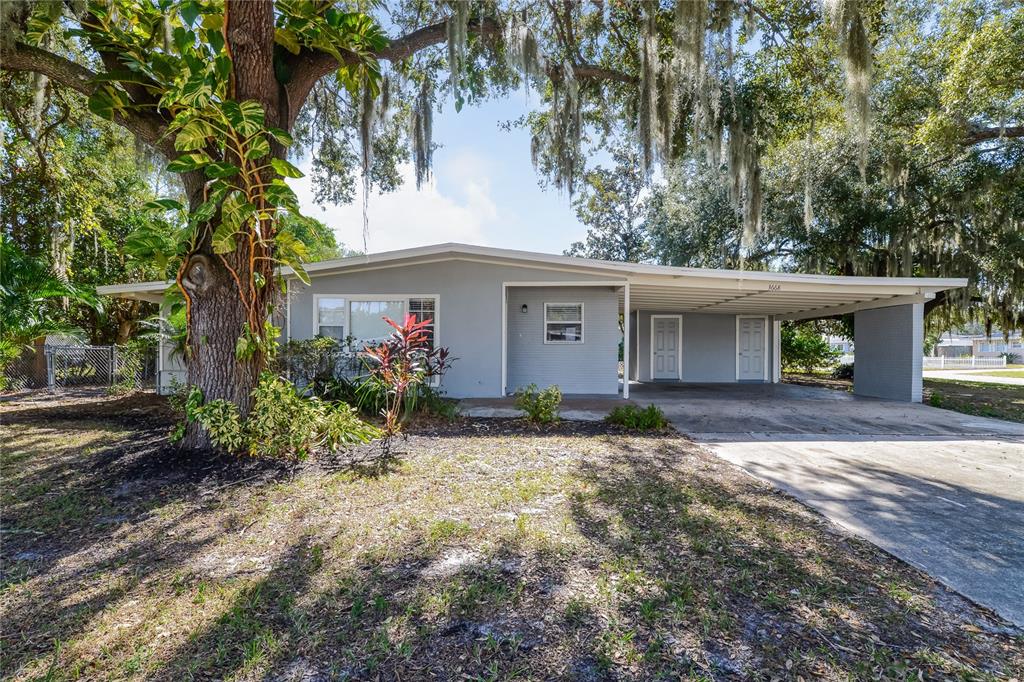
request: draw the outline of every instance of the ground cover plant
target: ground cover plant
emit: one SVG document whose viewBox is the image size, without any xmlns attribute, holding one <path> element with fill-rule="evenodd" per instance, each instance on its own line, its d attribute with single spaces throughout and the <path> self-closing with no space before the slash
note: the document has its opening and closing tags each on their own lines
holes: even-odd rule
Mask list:
<svg viewBox="0 0 1024 682">
<path fill-rule="evenodd" d="M 631 404 L 616 406 L 605 419 L 608 423 L 620 426 L 630 431 L 654 431 L 667 428 L 668 421 L 661 409 L 653 404 L 643 408 Z"/>
<path fill-rule="evenodd" d="M 527 420 L 536 424 L 548 424 L 556 422 L 559 418 L 558 411 L 563 397 L 561 391 L 557 385 L 550 386 L 542 390 L 538 388 L 536 384 L 532 383 L 517 390 L 514 395 L 514 401 L 515 407 L 524 412 Z"/>
<path fill-rule="evenodd" d="M 169 447 L 166 434 L 172 422 L 162 401 L 136 397 L 82 401 L 66 396 L 49 403 L 3 404 L 0 431 L 5 521 L 0 608 L 3 623 L 0 674 L 6 679 L 582 679 L 1001 679 L 1024 675 L 1024 639 L 1006 624 L 868 543 L 849 536 L 795 501 L 712 456 L 676 433 L 628 434 L 609 424 L 560 422 L 537 428 L 518 420 L 413 421 L 388 460 L 346 467 L 311 459 L 299 468 L 273 461 L 183 452 Z"/>
</svg>

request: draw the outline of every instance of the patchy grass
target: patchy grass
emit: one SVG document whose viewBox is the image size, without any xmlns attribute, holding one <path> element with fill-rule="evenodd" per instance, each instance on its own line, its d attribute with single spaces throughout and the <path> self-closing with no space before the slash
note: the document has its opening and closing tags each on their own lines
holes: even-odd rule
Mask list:
<svg viewBox="0 0 1024 682">
<path fill-rule="evenodd" d="M 974 382 L 957 379 L 924 379 L 924 400 L 927 404 L 967 414 L 986 416 L 1017 422 L 1024 422 L 1024 386 L 984 382 Z"/>
<path fill-rule="evenodd" d="M 507 419 L 418 425 L 394 458 L 335 471 L 314 463 L 298 470 L 207 455 L 190 458 L 166 447 L 166 422 L 159 409 L 125 414 L 132 400 L 101 411 L 82 404 L 3 413 L 4 542 L 0 608 L 3 624 L 0 672 L 5 679 L 585 679 L 908 679 L 1020 677 L 1024 671 L 1024 642 L 1017 631 L 874 546 L 847 535 L 793 500 L 673 434 L 630 436 L 604 425 L 563 423 L 538 430 Z"/>
<path fill-rule="evenodd" d="M 953 379 L 924 378 L 923 383 L 923 402 L 934 407 L 951 410 L 966 414 L 990 417 L 1024 423 L 1024 386 L 1006 384 L 975 382 Z M 835 390 L 852 391 L 852 381 L 820 377 L 806 374 L 786 374 L 783 379 L 788 383 L 829 388 Z"/>
<path fill-rule="evenodd" d="M 987 372 L 983 372 L 977 373 L 985 376 L 1008 378 L 1015 378 L 1024 379 L 1024 369 L 1009 369 L 1005 370 L 998 370 Z"/>
</svg>

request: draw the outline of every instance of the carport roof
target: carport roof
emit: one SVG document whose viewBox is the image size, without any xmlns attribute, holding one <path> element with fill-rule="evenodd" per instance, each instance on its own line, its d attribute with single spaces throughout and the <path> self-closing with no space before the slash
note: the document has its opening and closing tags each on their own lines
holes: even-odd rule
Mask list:
<svg viewBox="0 0 1024 682">
<path fill-rule="evenodd" d="M 450 260 L 462 260 L 524 266 L 601 277 L 600 283 L 620 287 L 620 300 L 624 305 L 626 285 L 629 289 L 630 311 L 639 309 L 738 314 L 769 314 L 784 319 L 802 319 L 827 316 L 870 308 L 920 302 L 933 298 L 937 292 L 965 286 L 968 280 L 961 278 L 850 277 L 809 274 L 680 267 L 616 262 L 453 243 L 440 244 L 312 263 L 305 268 L 311 277 L 329 274 Z M 154 301 L 161 301 L 164 290 L 174 282 L 147 282 L 143 283 L 101 286 L 97 290 L 99 294 Z M 294 274 L 290 268 L 282 268 L 281 274 L 287 277 Z"/>
</svg>

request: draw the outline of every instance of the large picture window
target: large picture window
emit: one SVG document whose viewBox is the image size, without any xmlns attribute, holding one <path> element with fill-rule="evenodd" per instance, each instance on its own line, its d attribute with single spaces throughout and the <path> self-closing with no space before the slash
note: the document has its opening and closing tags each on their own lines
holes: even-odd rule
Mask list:
<svg viewBox="0 0 1024 682">
<path fill-rule="evenodd" d="M 395 298 L 386 296 L 360 295 L 343 296 L 317 295 L 315 299 L 316 317 L 316 334 L 342 341 L 351 338 L 354 347 L 358 349 L 370 344 L 376 344 L 390 336 L 394 329 L 384 321 L 386 317 L 400 324 L 404 322 L 406 313 L 413 315 L 418 321 L 430 320 L 427 330 L 429 347 L 433 348 L 436 332 L 437 301 L 435 297 L 405 297 Z"/>
<path fill-rule="evenodd" d="M 352 335 L 360 346 L 378 343 L 389 337 L 394 330 L 383 318 L 386 317 L 400 324 L 405 320 L 405 300 L 352 300 L 351 305 L 350 322 Z"/>
<path fill-rule="evenodd" d="M 583 343 L 583 303 L 544 303 L 544 342 L 552 344 L 578 344 Z"/>
</svg>

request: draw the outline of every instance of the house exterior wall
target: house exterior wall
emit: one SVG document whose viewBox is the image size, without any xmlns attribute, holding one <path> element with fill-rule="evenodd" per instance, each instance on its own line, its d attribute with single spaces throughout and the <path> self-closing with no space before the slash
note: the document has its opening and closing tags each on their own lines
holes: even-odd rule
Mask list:
<svg viewBox="0 0 1024 682">
<path fill-rule="evenodd" d="M 736 315 L 698 313 L 681 313 L 682 317 L 682 382 L 722 383 L 736 381 Z M 636 319 L 636 368 L 635 379 L 641 381 L 650 381 L 651 315 L 671 315 L 680 313 L 667 309 L 638 311 Z M 772 369 L 775 363 L 775 345 L 772 341 L 773 318 L 769 315 L 766 327 L 768 369 L 764 381 L 772 381 Z"/>
<path fill-rule="evenodd" d="M 182 384 L 186 383 L 186 370 L 182 357 L 178 354 L 173 353 L 173 348 L 171 342 L 161 334 L 158 346 L 158 353 L 157 392 L 161 395 L 170 395 L 173 391 L 175 382 Z"/>
<path fill-rule="evenodd" d="M 510 392 L 534 382 L 541 388 L 557 384 L 563 393 L 617 394 L 619 388 L 618 369 L 618 344 L 622 337 L 618 322 L 619 310 L 617 293 L 615 287 L 508 287 L 508 302 L 507 387 Z M 544 344 L 544 302 L 583 303 L 583 344 Z M 521 312 L 525 303 L 528 312 Z"/>
<path fill-rule="evenodd" d="M 923 304 L 909 304 L 855 312 L 854 325 L 856 356 L 854 376 L 854 393 L 860 395 L 920 403 L 922 396 L 923 321 Z"/>
<path fill-rule="evenodd" d="M 301 340 L 315 337 L 315 295 L 361 296 L 374 295 L 437 296 L 436 343 L 449 348 L 455 361 L 440 386 L 451 397 L 494 397 L 502 394 L 502 350 L 503 282 L 563 282 L 606 281 L 610 278 L 548 269 L 461 260 L 445 260 L 432 263 L 423 263 L 319 275 L 314 273 L 309 287 L 296 280 L 290 280 L 288 338 Z M 613 361 L 611 368 L 614 373 L 616 365 Z"/>
</svg>

